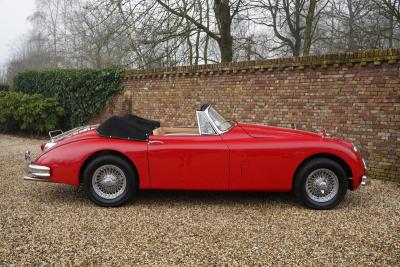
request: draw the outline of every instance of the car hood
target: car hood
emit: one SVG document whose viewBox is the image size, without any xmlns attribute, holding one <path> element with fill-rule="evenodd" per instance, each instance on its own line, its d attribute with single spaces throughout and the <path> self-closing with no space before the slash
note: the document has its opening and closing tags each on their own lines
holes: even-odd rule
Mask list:
<svg viewBox="0 0 400 267">
<path fill-rule="evenodd" d="M 291 129 L 260 125 L 239 123 L 238 126 L 242 128 L 246 133 L 252 137 L 257 138 L 298 138 L 317 139 L 321 139 L 322 135 L 320 134 L 309 132 Z"/>
</svg>

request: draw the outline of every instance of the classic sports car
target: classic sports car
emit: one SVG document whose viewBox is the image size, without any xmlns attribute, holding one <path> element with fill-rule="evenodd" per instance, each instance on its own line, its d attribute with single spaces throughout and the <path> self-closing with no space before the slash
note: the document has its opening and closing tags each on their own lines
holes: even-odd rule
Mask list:
<svg viewBox="0 0 400 267">
<path fill-rule="evenodd" d="M 51 141 L 41 145 L 42 153 L 33 162 L 29 151 L 24 152 L 27 163 L 27 174 L 25 180 L 61 183 L 79 186 L 83 183 L 91 200 L 100 206 L 119 206 L 136 195 L 138 189 L 205 190 L 281 191 L 293 191 L 298 199 L 308 207 L 316 209 L 331 209 L 342 201 L 348 189 L 353 190 L 367 183 L 365 162 L 351 143 L 328 137 L 324 131 L 320 134 L 296 130 L 250 124 L 245 124 L 227 120 L 209 104 L 205 104 L 196 112 L 198 128 L 179 128 L 161 127 L 159 122 L 145 119 L 132 115 L 120 117 L 114 116 L 99 125 L 79 127 L 64 133 L 55 131 L 49 133 Z"/>
</svg>

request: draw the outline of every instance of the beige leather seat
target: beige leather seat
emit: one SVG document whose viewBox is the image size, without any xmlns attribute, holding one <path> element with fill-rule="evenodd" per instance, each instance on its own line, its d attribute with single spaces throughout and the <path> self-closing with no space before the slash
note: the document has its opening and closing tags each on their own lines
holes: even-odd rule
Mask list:
<svg viewBox="0 0 400 267">
<path fill-rule="evenodd" d="M 180 127 L 182 128 L 172 127 L 160 127 L 153 130 L 153 135 L 171 135 L 199 135 L 199 131 L 198 128 L 188 128 Z"/>
</svg>

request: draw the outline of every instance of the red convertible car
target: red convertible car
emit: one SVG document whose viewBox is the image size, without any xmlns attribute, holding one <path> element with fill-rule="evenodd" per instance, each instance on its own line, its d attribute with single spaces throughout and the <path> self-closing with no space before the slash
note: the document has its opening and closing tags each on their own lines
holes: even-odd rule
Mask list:
<svg viewBox="0 0 400 267">
<path fill-rule="evenodd" d="M 206 103 L 196 112 L 198 128 L 180 128 L 160 127 L 160 122 L 148 120 L 132 115 L 120 117 L 114 116 L 99 125 L 81 127 L 65 132 L 58 131 L 49 132 L 51 141 L 41 146 L 42 152 L 33 162 L 29 151 L 24 152 L 27 163 L 27 173 L 24 180 L 61 183 L 78 186 L 84 185 L 91 200 L 100 206 L 118 206 L 135 196 L 140 189 L 203 190 L 284 191 L 293 191 L 298 199 L 308 207 L 316 209 L 331 209 L 342 201 L 348 189 L 353 190 L 367 183 L 364 161 L 351 143 L 328 137 L 325 132 L 319 134 L 290 129 L 240 123 L 227 120 L 210 105 Z"/>
</svg>

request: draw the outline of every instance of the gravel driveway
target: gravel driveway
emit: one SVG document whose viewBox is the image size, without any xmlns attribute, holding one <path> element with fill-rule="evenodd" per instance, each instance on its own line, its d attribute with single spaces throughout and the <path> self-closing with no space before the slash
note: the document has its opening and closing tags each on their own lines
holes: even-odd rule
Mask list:
<svg viewBox="0 0 400 267">
<path fill-rule="evenodd" d="M 153 191 L 141 192 L 139 199 L 119 208 L 99 208 L 87 199 L 83 190 L 64 185 L 28 182 L 23 182 L 23 151 L 30 148 L 36 156 L 39 152 L 39 140 L 0 135 L 0 266 L 13 264 L 20 265 L 45 265 L 58 262 L 63 265 L 207 265 L 317 265 L 341 266 L 346 265 L 368 265 L 375 266 L 400 264 L 400 184 L 375 180 L 370 187 L 348 193 L 341 205 L 330 211 L 314 211 L 299 206 L 291 194 L 261 193 L 181 192 Z"/>
</svg>

